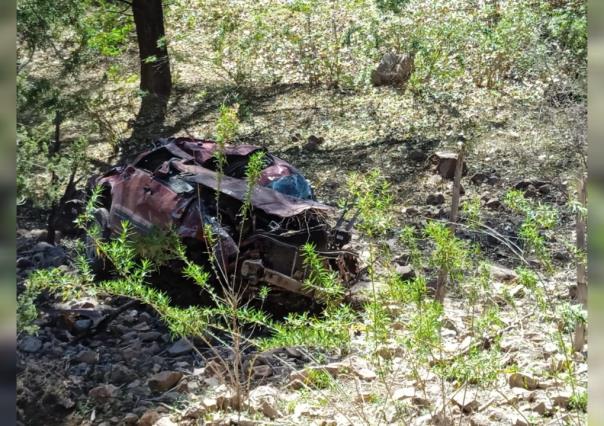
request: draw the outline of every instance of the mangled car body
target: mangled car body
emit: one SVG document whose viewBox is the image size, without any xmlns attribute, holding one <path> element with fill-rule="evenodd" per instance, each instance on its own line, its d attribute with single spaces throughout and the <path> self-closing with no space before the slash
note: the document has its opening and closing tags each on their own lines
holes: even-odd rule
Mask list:
<svg viewBox="0 0 604 426">
<path fill-rule="evenodd" d="M 122 221 L 127 220 L 138 233 L 145 234 L 156 228 L 175 230 L 188 248 L 193 260 L 201 262 L 207 261 L 207 235 L 203 235 L 210 228 L 216 242 L 212 249 L 228 276 L 235 277 L 253 291 L 266 284 L 276 291 L 284 291 L 312 297 L 312 293 L 302 285 L 309 272 L 305 268 L 300 248 L 307 242 L 313 243 L 325 266 L 337 272 L 344 285 L 351 285 L 358 273 L 357 254 L 343 248 L 350 240 L 351 223 L 340 219 L 335 227 L 330 226 L 327 219 L 333 208 L 316 201 L 310 184 L 293 166 L 255 145 L 228 145 L 220 149 L 225 161 L 220 174 L 216 153 L 218 145 L 213 141 L 188 138 L 171 138 L 158 141 L 158 147 L 140 154 L 131 164 L 114 168 L 90 183 L 103 187 L 102 208 L 103 223 L 108 235 L 119 231 Z M 240 211 L 248 190 L 245 174 L 250 155 L 263 150 L 263 168 L 251 194 L 251 220 L 241 221 Z"/>
</svg>

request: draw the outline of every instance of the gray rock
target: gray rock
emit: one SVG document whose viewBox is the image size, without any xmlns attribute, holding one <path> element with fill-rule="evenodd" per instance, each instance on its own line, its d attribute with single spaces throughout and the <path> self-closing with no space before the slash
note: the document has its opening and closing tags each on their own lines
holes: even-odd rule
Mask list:
<svg viewBox="0 0 604 426">
<path fill-rule="evenodd" d="M 445 202 L 445 198 L 443 194 L 441 193 L 436 193 L 434 194 L 429 194 L 426 200 L 426 204 L 431 205 L 440 205 L 444 203 Z"/>
<path fill-rule="evenodd" d="M 17 268 L 25 269 L 30 268 L 35 265 L 33 263 L 29 258 L 25 257 L 21 257 L 17 259 L 16 264 Z"/>
<path fill-rule="evenodd" d="M 88 330 L 92 325 L 93 324 L 92 320 L 88 319 L 79 319 L 81 320 L 76 320 L 74 324 L 74 330 L 77 332 L 84 332 Z"/>
<path fill-rule="evenodd" d="M 425 152 L 421 150 L 417 149 L 414 149 L 409 152 L 408 157 L 411 160 L 417 162 L 421 162 L 426 160 L 427 156 Z"/>
<path fill-rule="evenodd" d="M 484 181 L 485 183 L 488 178 L 488 176 L 484 173 L 480 172 L 478 172 L 471 176 L 470 180 L 473 184 L 478 185 L 482 184 Z"/>
<path fill-rule="evenodd" d="M 517 273 L 511 269 L 503 266 L 502 265 L 492 264 L 490 268 L 490 274 L 492 279 L 499 282 L 511 282 L 515 281 L 518 277 Z"/>
<path fill-rule="evenodd" d="M 485 206 L 489 209 L 497 210 L 498 209 L 502 206 L 501 202 L 496 198 L 491 198 L 486 201 Z"/>
<path fill-rule="evenodd" d="M 20 349 L 25 352 L 32 353 L 38 352 L 42 347 L 42 341 L 39 339 L 33 336 L 27 336 L 20 342 L 19 347 Z"/>
<path fill-rule="evenodd" d="M 272 370 L 270 366 L 268 365 L 258 365 L 253 367 L 253 379 L 257 380 L 262 379 L 269 378 L 272 374 Z"/>
<path fill-rule="evenodd" d="M 310 135 L 308 138 L 307 143 L 303 145 L 303 149 L 310 151 L 313 151 L 318 149 L 319 145 L 323 144 L 324 142 L 324 138 L 322 137 L 318 137 L 314 135 Z"/>
<path fill-rule="evenodd" d="M 112 383 L 116 383 L 118 384 L 130 382 L 136 377 L 135 373 L 130 369 L 122 364 L 113 364 L 109 375 L 109 379 Z"/>
<path fill-rule="evenodd" d="M 162 335 L 160 332 L 154 331 L 150 331 L 148 332 L 140 333 L 139 337 L 140 337 L 142 341 L 146 342 L 147 341 L 151 341 L 159 339 Z"/>
<path fill-rule="evenodd" d="M 173 356 L 177 356 L 187 354 L 193 350 L 191 343 L 183 338 L 180 339 L 170 346 L 167 351 L 169 355 Z"/>
<path fill-rule="evenodd" d="M 411 265 L 397 265 L 396 268 L 396 272 L 399 276 L 401 279 L 406 280 L 412 279 L 415 277 L 415 273 Z"/>
<path fill-rule="evenodd" d="M 88 364 L 93 364 L 97 363 L 99 359 L 99 354 L 95 351 L 89 350 L 86 350 L 79 352 L 74 359 L 79 362 L 82 362 Z"/>
</svg>

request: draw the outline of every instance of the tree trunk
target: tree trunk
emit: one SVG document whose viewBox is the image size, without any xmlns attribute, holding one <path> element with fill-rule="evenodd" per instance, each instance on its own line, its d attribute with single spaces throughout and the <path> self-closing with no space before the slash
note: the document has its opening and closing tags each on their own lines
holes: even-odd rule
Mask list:
<svg viewBox="0 0 604 426">
<path fill-rule="evenodd" d="M 171 90 L 171 79 L 170 66 L 166 43 L 160 40 L 165 36 L 162 0 L 132 0 L 132 8 L 137 35 L 141 68 L 140 85 L 141 90 L 160 97 L 169 97 Z"/>
</svg>

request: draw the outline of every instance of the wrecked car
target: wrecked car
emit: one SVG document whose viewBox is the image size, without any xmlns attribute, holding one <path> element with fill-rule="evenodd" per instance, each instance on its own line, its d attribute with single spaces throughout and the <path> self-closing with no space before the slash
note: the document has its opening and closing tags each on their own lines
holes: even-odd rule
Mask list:
<svg viewBox="0 0 604 426">
<path fill-rule="evenodd" d="M 354 220 L 346 221 L 342 215 L 332 227 L 328 219 L 334 216 L 334 209 L 317 201 L 310 183 L 295 167 L 258 146 L 250 145 L 226 145 L 221 151 L 224 159 L 221 174 L 216 154 L 219 147 L 215 141 L 180 137 L 159 140 L 154 148 L 141 154 L 130 164 L 113 168 L 101 176 L 92 179 L 91 184 L 102 188 L 101 204 L 94 215 L 106 238 L 120 231 L 122 221 L 127 221 L 137 233 L 144 234 L 156 229 L 174 229 L 185 245 L 192 259 L 200 263 L 207 262 L 208 242 L 206 233 L 210 228 L 213 235 L 215 259 L 226 272 L 228 277 L 236 277 L 249 291 L 258 292 L 261 285 L 268 285 L 272 291 L 294 293 L 313 299 L 313 293 L 303 284 L 309 273 L 304 264 L 302 246 L 308 242 L 312 243 L 328 268 L 337 273 L 344 286 L 350 286 L 359 274 L 358 258 L 355 252 L 345 249 L 350 240 Z M 251 194 L 251 219 L 241 221 L 240 211 L 247 194 L 246 169 L 250 156 L 259 151 L 263 152 L 263 168 Z"/>
</svg>

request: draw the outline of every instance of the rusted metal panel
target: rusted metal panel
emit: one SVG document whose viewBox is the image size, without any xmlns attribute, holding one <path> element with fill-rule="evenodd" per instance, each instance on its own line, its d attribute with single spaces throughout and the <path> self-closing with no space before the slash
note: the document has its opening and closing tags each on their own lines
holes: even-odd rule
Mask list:
<svg viewBox="0 0 604 426">
<path fill-rule="evenodd" d="M 138 232 L 147 233 L 153 228 L 174 229 L 181 238 L 206 243 L 205 227 L 209 226 L 217 241 L 216 246 L 211 248 L 221 264 L 226 266 L 229 275 L 235 273 L 252 285 L 263 282 L 286 292 L 312 297 L 312 292 L 304 288 L 303 283 L 308 273 L 300 248 L 307 242 L 312 242 L 324 260 L 325 266 L 337 272 L 345 285 L 354 282 L 359 271 L 357 253 L 340 249 L 350 241 L 351 220 L 345 228 L 341 219 L 334 229 L 328 225 L 326 217 L 334 208 L 315 201 L 310 186 L 297 169 L 259 147 L 251 145 L 224 146 L 224 152 L 228 161 L 220 180 L 216 171 L 215 153 L 219 146 L 213 141 L 185 138 L 161 140 L 162 145 L 141 155 L 130 165 L 115 168 L 92 182 L 110 188 L 110 196 L 105 207 L 110 207 L 109 227 L 115 232 L 119 230 L 121 220 L 128 220 Z M 266 163 L 259 180 L 251 193 L 252 217 L 242 226 L 239 214 L 247 195 L 248 184 L 243 178 L 249 156 L 261 150 L 265 152 Z M 301 184 L 302 191 L 299 197 L 288 195 L 290 183 Z M 280 179 L 295 177 L 281 186 L 272 185 Z M 216 191 L 221 192 L 220 203 L 216 205 Z M 241 237 L 241 245 L 234 242 Z"/>
<path fill-rule="evenodd" d="M 269 214 L 278 216 L 282 218 L 289 218 L 310 210 L 315 211 L 324 211 L 333 210 L 329 206 L 310 200 L 303 200 L 295 198 L 261 186 L 254 186 L 251 196 L 251 203 L 254 208 L 260 209 Z M 222 176 L 219 184 L 218 174 L 213 171 L 197 165 L 185 164 L 181 162 L 174 162 L 174 166 L 183 173 L 183 179 L 190 182 L 194 182 L 217 191 L 234 198 L 239 201 L 243 202 L 246 196 L 248 185 L 246 181 L 226 176 Z"/>
</svg>

